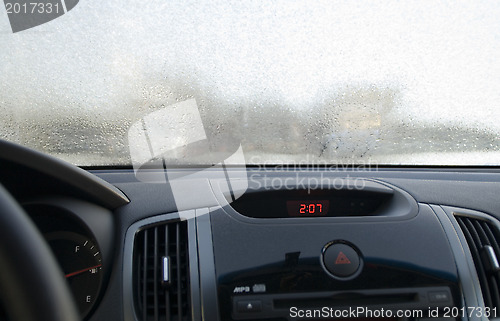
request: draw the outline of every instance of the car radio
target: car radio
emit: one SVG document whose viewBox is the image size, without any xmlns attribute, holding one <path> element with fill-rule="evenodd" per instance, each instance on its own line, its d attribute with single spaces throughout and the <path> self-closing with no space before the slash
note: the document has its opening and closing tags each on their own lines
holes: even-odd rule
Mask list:
<svg viewBox="0 0 500 321">
<path fill-rule="evenodd" d="M 335 204 L 324 192 L 321 199 L 314 195 L 309 198 L 296 198 L 282 204 L 280 199 L 274 201 L 284 210 L 294 215 L 277 216 L 263 212 L 258 215 L 242 215 L 243 205 L 252 203 L 251 214 L 264 205 L 258 204 L 258 197 L 250 197 L 235 205 L 231 204 L 211 211 L 210 215 L 218 294 L 218 302 L 222 320 L 285 320 L 308 319 L 348 319 L 353 317 L 369 319 L 373 317 L 389 320 L 400 319 L 421 319 L 442 314 L 444 308 L 455 307 L 460 300 L 459 285 L 455 261 L 446 235 L 430 207 L 410 202 L 397 201 L 395 205 L 387 205 L 403 192 L 395 190 L 392 194 L 384 190 L 384 205 L 376 211 L 377 215 L 367 216 L 321 216 L 326 212 L 331 212 Z M 406 215 L 386 215 L 389 211 L 396 212 Z M 285 199 L 286 192 L 275 194 Z"/>
</svg>

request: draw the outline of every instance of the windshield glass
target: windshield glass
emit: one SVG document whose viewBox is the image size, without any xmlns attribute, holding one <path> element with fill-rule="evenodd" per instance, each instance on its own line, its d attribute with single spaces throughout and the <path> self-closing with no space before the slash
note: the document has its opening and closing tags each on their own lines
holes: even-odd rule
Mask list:
<svg viewBox="0 0 500 321">
<path fill-rule="evenodd" d="M 35 7 L 39 17 L 50 21 L 31 27 L 35 12 L 25 2 L 6 0 L 0 12 L 0 137 L 51 154 L 78 165 L 129 165 L 162 158 L 169 164 L 212 164 L 227 159 L 226 164 L 322 164 L 455 165 L 500 165 L 500 147 L 500 1 L 455 3 L 435 1 L 299 2 L 200 2 L 149 0 L 144 2 L 115 0 L 99 1 L 53 0 L 51 8 L 52 16 L 57 8 L 62 12 L 49 20 L 48 5 Z M 242 157 L 229 158 L 240 149 Z"/>
</svg>

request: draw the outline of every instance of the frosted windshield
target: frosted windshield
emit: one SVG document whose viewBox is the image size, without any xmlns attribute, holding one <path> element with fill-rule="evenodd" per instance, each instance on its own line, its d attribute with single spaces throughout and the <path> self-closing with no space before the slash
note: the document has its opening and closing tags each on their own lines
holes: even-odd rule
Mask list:
<svg viewBox="0 0 500 321">
<path fill-rule="evenodd" d="M 62 16 L 33 28 L 13 33 L 6 8 L 0 11 L 0 137 L 56 156 L 78 165 L 130 165 L 133 161 L 146 162 L 161 156 L 170 164 L 215 164 L 241 147 L 245 164 L 351 164 L 436 165 L 500 165 L 500 149 L 500 3 L 495 1 L 461 3 L 412 1 L 358 2 L 347 1 L 301 2 L 201 2 L 150 0 L 145 2 L 116 0 L 79 2 Z"/>
</svg>

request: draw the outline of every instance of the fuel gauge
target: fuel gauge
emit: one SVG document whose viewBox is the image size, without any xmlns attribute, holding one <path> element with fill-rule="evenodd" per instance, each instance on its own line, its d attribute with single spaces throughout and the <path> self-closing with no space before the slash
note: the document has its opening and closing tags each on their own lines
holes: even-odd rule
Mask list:
<svg viewBox="0 0 500 321">
<path fill-rule="evenodd" d="M 71 232 L 54 232 L 45 235 L 46 239 L 62 269 L 72 293 L 82 319 L 86 317 L 93 307 L 99 294 L 102 282 L 102 257 L 99 249 L 95 241 L 83 235 Z"/>
</svg>

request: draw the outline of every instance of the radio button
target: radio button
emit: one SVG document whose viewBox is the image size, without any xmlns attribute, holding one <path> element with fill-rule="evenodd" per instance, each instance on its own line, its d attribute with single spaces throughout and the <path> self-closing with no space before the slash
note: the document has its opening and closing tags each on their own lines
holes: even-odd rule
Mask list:
<svg viewBox="0 0 500 321">
<path fill-rule="evenodd" d="M 250 312 L 261 312 L 262 310 L 262 302 L 258 300 L 242 300 L 237 302 L 237 312 L 247 313 Z"/>
</svg>

